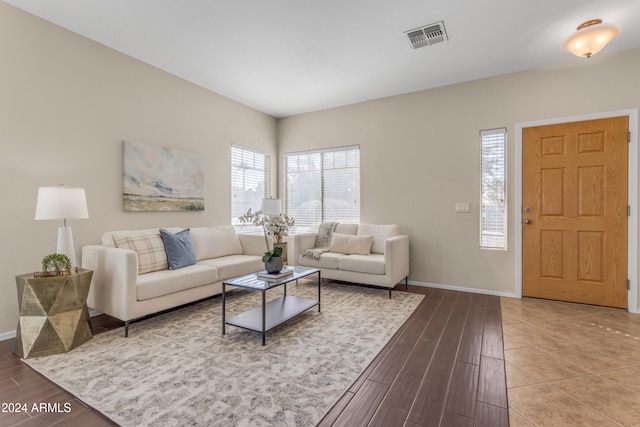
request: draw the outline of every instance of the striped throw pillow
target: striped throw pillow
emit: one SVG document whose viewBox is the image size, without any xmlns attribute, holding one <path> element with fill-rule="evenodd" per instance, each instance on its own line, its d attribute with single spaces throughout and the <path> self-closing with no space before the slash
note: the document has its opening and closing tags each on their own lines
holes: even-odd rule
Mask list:
<svg viewBox="0 0 640 427">
<path fill-rule="evenodd" d="M 138 274 L 142 274 L 150 272 L 169 269 L 169 265 L 164 244 L 158 230 L 153 231 L 118 233 L 114 233 L 113 238 L 116 247 L 135 251 L 138 256 Z"/>
</svg>

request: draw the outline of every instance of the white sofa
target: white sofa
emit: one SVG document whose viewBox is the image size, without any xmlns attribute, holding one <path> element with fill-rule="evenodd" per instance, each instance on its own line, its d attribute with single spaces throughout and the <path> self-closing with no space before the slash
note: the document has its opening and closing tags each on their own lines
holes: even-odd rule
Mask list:
<svg viewBox="0 0 640 427">
<path fill-rule="evenodd" d="M 125 322 L 125 336 L 127 336 L 130 322 L 143 317 L 222 293 L 222 281 L 237 276 L 264 270 L 264 264 L 261 259 L 266 247 L 264 236 L 237 234 L 232 226 L 189 228 L 196 258 L 196 264 L 173 270 L 169 270 L 163 243 L 158 229 L 106 232 L 102 237 L 102 245 L 91 245 L 82 247 L 82 267 L 94 271 L 87 302 L 89 307 Z M 165 228 L 172 233 L 180 232 L 183 228 Z"/>
<path fill-rule="evenodd" d="M 322 277 L 328 279 L 372 285 L 389 289 L 389 297 L 391 297 L 391 289 L 403 279 L 407 286 L 409 270 L 409 239 L 408 235 L 400 234 L 398 225 L 346 224 L 337 224 L 334 232 L 334 239 L 336 234 L 356 236 L 373 236 L 372 243 L 369 254 L 349 254 L 334 252 L 323 252 L 317 260 L 303 256 L 304 251 L 315 247 L 317 233 L 304 233 L 293 235 L 292 253 L 289 254 L 289 263 L 304 266 L 320 268 Z"/>
</svg>

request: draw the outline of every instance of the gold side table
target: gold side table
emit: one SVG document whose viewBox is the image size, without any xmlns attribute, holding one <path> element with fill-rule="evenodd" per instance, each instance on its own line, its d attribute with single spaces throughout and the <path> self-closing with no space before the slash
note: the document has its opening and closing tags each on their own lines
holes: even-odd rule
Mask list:
<svg viewBox="0 0 640 427">
<path fill-rule="evenodd" d="M 67 352 L 93 338 L 88 309 L 86 302 L 93 272 L 89 270 L 79 269 L 77 273 L 69 276 L 45 277 L 35 277 L 31 274 L 16 276 L 16 282 L 18 294 L 19 318 L 13 352 L 20 357 L 29 358 Z"/>
</svg>

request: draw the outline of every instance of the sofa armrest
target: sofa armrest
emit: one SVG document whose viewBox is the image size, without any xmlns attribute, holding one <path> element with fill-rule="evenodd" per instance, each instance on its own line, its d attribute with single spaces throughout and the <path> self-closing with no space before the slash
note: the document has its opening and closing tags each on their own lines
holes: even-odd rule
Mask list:
<svg viewBox="0 0 640 427">
<path fill-rule="evenodd" d="M 299 256 L 306 250 L 314 248 L 316 240 L 317 233 L 301 233 L 293 235 L 293 251 L 289 253 L 289 259 L 294 259 L 297 261 Z M 292 240 L 290 235 L 288 240 Z"/>
<path fill-rule="evenodd" d="M 90 245 L 82 247 L 82 268 L 93 270 L 92 280 L 87 301 L 88 306 L 109 315 L 124 321 L 132 319 L 133 314 L 132 308 L 137 299 L 136 290 L 138 271 L 138 257 L 135 251 L 125 249 L 95 245 Z"/>
<path fill-rule="evenodd" d="M 267 249 L 264 235 L 246 234 L 239 233 L 237 234 L 243 249 L 243 253 L 246 255 L 257 255 L 262 256 Z"/>
<path fill-rule="evenodd" d="M 398 235 L 385 240 L 384 249 L 385 264 L 386 272 L 393 280 L 395 284 L 409 275 L 409 237 L 406 235 Z"/>
</svg>

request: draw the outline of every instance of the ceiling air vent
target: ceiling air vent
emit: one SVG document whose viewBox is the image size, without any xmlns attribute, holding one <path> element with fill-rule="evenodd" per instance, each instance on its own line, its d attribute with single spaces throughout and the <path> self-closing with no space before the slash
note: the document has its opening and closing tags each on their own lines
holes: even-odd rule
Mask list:
<svg viewBox="0 0 640 427">
<path fill-rule="evenodd" d="M 429 46 L 446 41 L 448 38 L 444 27 L 444 23 L 441 21 L 436 23 L 407 31 L 404 33 L 413 49 L 417 49 L 422 47 Z"/>
</svg>

